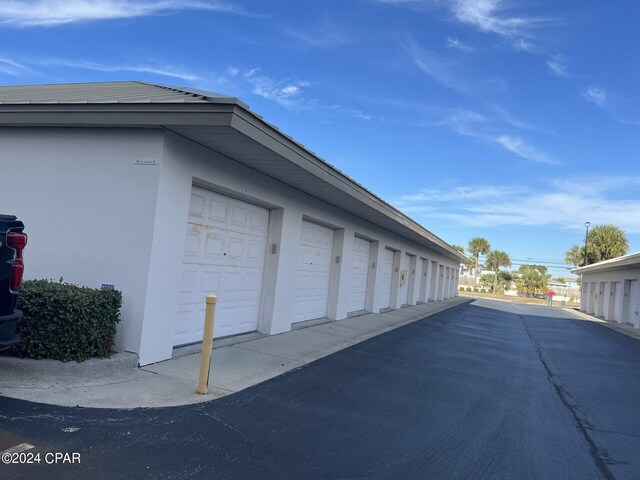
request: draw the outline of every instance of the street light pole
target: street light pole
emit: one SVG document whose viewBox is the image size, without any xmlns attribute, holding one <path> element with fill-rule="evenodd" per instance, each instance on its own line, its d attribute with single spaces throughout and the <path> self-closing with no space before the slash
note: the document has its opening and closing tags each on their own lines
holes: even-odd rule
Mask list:
<svg viewBox="0 0 640 480">
<path fill-rule="evenodd" d="M 584 266 L 587 266 L 588 264 L 587 252 L 588 236 L 589 226 L 590 228 L 591 223 L 587 221 L 588 222 L 585 222 L 586 231 L 585 238 L 584 257 Z"/>
</svg>

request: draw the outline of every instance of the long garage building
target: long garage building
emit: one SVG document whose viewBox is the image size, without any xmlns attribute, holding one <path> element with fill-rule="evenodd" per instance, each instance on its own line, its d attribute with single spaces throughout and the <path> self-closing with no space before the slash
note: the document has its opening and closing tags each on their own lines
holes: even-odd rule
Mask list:
<svg viewBox="0 0 640 480">
<path fill-rule="evenodd" d="M 638 252 L 572 270 L 573 273 L 582 275 L 581 311 L 612 321 L 630 324 L 640 329 L 640 252 Z"/>
<path fill-rule="evenodd" d="M 340 320 L 353 315 L 449 298 L 457 294 L 459 264 L 469 260 L 445 242 L 265 121 L 238 99 L 205 92 L 138 82 L 99 83 L 0 87 L 0 141 L 3 177 L 13 179 L 0 189 L 0 213 L 15 214 L 25 223 L 29 236 L 27 278 L 54 278 L 91 287 L 110 285 L 123 292 L 123 307 L 116 348 L 138 353 L 141 366 L 170 358 L 174 347 L 202 340 L 204 295 L 214 292 L 219 296 L 214 337 L 220 337 L 257 331 L 272 335 L 290 330 L 293 324 L 318 319 Z"/>
</svg>

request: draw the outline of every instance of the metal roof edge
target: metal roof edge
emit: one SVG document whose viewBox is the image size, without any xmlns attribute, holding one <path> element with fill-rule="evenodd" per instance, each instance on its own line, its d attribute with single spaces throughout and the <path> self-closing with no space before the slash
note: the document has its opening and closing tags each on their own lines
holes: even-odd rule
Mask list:
<svg viewBox="0 0 640 480">
<path fill-rule="evenodd" d="M 222 103 L 235 104 L 241 107 L 259 117 L 259 115 L 252 112 L 249 106 L 241 100 L 239 98 L 213 92 L 187 87 L 181 87 L 145 82 L 137 82 L 142 84 L 152 86 L 186 94 L 198 96 L 211 103 Z"/>
<path fill-rule="evenodd" d="M 384 209 L 389 210 L 400 219 L 392 218 L 392 219 L 410 229 L 436 245 L 450 253 L 450 259 L 454 256 L 462 263 L 470 263 L 471 259 L 457 251 L 448 243 L 427 229 L 386 201 L 310 150 L 290 136 L 284 133 L 251 110 L 243 105 L 239 105 L 248 114 L 256 120 L 264 127 L 268 128 L 272 133 L 268 134 L 275 139 L 278 137 L 278 141 L 283 144 L 287 144 L 292 151 L 299 149 L 303 152 L 295 152 L 304 157 L 309 156 L 314 160 L 320 162 L 320 166 L 326 168 L 327 172 L 346 185 L 357 191 L 360 191 L 378 206 L 377 210 Z M 374 208 L 373 204 L 368 206 Z"/>
</svg>

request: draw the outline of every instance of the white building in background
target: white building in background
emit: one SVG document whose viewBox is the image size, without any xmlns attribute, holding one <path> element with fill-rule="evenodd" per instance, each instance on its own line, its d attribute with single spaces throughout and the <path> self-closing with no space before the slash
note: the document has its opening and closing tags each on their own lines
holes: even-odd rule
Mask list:
<svg viewBox="0 0 640 480">
<path fill-rule="evenodd" d="M 606 319 L 622 323 L 628 323 L 640 329 L 640 252 L 585 266 L 571 271 L 573 273 L 582 275 L 581 311 Z"/>
<path fill-rule="evenodd" d="M 123 292 L 122 318 L 116 341 L 117 348 L 138 353 L 141 366 L 170 358 L 174 346 L 201 341 L 205 294 L 213 292 L 219 296 L 214 336 L 219 337 L 257 331 L 272 335 L 287 331 L 296 323 L 322 318 L 338 320 L 357 314 L 445 299 L 457 295 L 460 263 L 471 261 L 455 249 L 264 120 L 238 99 L 211 93 L 136 82 L 0 87 L 0 146 L 3 177 L 12 179 L 0 189 L 1 213 L 15 214 L 25 223 L 29 238 L 26 274 L 28 278 L 53 278 L 92 287 L 108 284 Z"/>
</svg>

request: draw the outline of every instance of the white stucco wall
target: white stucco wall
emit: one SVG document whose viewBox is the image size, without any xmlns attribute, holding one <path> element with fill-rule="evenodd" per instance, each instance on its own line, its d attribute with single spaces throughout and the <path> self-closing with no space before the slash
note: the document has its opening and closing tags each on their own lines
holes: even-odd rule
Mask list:
<svg viewBox="0 0 640 480">
<path fill-rule="evenodd" d="M 629 287 L 637 289 L 635 294 L 640 296 L 640 272 L 640 268 L 633 269 L 619 269 L 614 271 L 587 273 L 582 275 L 581 311 L 601 317 L 611 321 L 630 323 L 640 328 L 638 316 L 633 317 L 633 312 L 631 312 L 632 318 L 629 318 L 627 303 L 631 292 L 627 291 Z M 636 279 L 636 282 L 625 287 L 625 283 Z"/>
<path fill-rule="evenodd" d="M 300 233 L 303 217 L 336 229 L 333 257 L 340 256 L 340 264 L 333 264 L 327 316 L 333 319 L 342 319 L 347 317 L 347 286 L 351 263 L 352 239 L 356 233 L 398 250 L 401 256 L 407 252 L 457 268 L 456 262 L 417 245 L 346 212 L 314 198 L 185 139 L 168 133 L 162 160 L 159 196 L 159 211 L 163 214 L 156 216 L 156 239 L 153 250 L 150 270 L 155 273 L 150 277 L 145 314 L 145 326 L 140 354 L 142 364 L 166 358 L 171 355 L 187 215 L 191 185 L 194 183 L 259 204 L 271 209 L 271 221 L 268 245 L 277 244 L 276 254 L 268 253 L 263 283 L 263 299 L 258 327 L 261 332 L 272 334 L 291 330 L 291 313 L 298 261 Z M 375 284 L 369 286 L 368 305 L 375 311 L 373 291 Z M 161 240 L 157 238 L 160 228 L 162 232 Z"/>
<path fill-rule="evenodd" d="M 369 272 L 366 309 L 377 313 L 377 279 L 385 246 L 396 250 L 396 268 L 407 253 L 414 256 L 408 281 L 415 293 L 421 281 L 415 277 L 415 261 L 427 259 L 426 296 L 432 291 L 432 271 L 446 265 L 450 271 L 459 269 L 457 261 L 447 258 L 266 176 L 179 136 L 157 130 L 99 129 L 1 129 L 0 139 L 3 155 L 3 171 L 22 180 L 18 196 L 11 190 L 0 191 L 1 213 L 15 213 L 25 224 L 30 237 L 26 253 L 26 278 L 56 278 L 92 287 L 111 283 L 124 294 L 123 319 L 118 332 L 117 347 L 139 353 L 141 366 L 171 357 L 174 337 L 190 192 L 193 183 L 261 205 L 271 209 L 267 255 L 258 328 L 261 332 L 275 334 L 290 330 L 301 226 L 305 218 L 335 229 L 333 258 L 341 257 L 332 267 L 327 317 L 339 320 L 347 317 L 348 287 L 353 238 L 356 233 L 372 241 L 371 260 L 377 266 Z M 455 295 L 458 279 L 449 278 L 448 286 L 435 285 L 440 299 Z M 400 308 L 398 272 L 394 271 L 391 307 Z M 136 160 L 152 160 L 156 165 L 135 165 Z M 409 295 L 411 305 L 419 301 L 419 295 Z M 436 274 L 438 284 L 445 280 Z M 274 254 L 269 247 L 278 245 Z"/>
<path fill-rule="evenodd" d="M 29 238 L 25 254 L 25 279 L 59 279 L 89 287 L 99 287 L 103 284 L 112 284 L 123 293 L 122 321 L 118 328 L 117 349 L 138 352 L 147 285 L 160 166 L 140 166 L 133 164 L 137 160 L 161 159 L 164 135 L 158 130 L 31 128 L 1 128 L 0 133 L 0 147 L 3 176 L 13 181 L 4 183 L 0 193 L 0 213 L 13 214 L 23 221 Z"/>
</svg>

